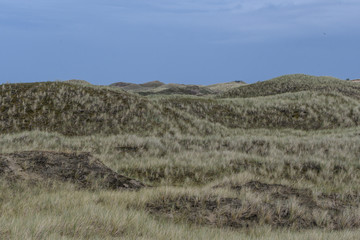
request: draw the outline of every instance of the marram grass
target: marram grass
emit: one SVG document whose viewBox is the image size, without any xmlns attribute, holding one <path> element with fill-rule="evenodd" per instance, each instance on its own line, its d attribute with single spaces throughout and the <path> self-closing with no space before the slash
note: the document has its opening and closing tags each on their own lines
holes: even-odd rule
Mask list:
<svg viewBox="0 0 360 240">
<path fill-rule="evenodd" d="M 216 97 L 160 96 L 146 98 L 114 88 L 93 86 L 87 84 L 62 82 L 0 85 L 0 153 L 10 153 L 18 151 L 41 150 L 68 152 L 89 152 L 118 173 L 140 180 L 150 186 L 139 191 L 112 191 L 79 189 L 69 183 L 44 182 L 40 183 L 12 182 L 0 179 L 0 239 L 302 239 L 358 239 L 360 220 L 360 166 L 358 157 L 360 153 L 359 102 L 358 85 L 332 78 L 290 74 L 267 82 L 242 86 Z"/>
</svg>

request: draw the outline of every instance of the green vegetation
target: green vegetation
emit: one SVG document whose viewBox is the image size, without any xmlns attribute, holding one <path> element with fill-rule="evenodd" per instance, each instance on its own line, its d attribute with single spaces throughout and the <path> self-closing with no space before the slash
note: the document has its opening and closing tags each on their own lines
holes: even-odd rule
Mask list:
<svg viewBox="0 0 360 240">
<path fill-rule="evenodd" d="M 224 83 L 220 83 L 216 84 L 208 85 L 206 87 L 215 92 L 218 93 L 226 92 L 227 91 L 234 88 L 246 85 L 247 84 L 243 81 L 237 80 L 239 81 L 228 82 Z"/>
<path fill-rule="evenodd" d="M 187 114 L 176 111 L 168 107 L 159 106 L 147 99 L 120 90 L 107 87 L 101 87 L 89 86 L 82 84 L 75 84 L 60 82 L 46 82 L 44 83 L 12 84 L 5 84 L 0 86 L 0 133 L 8 133 L 32 130 L 54 131 L 67 135 L 88 135 L 100 133 L 109 134 L 129 133 L 152 134 L 156 135 L 165 133 L 174 134 L 177 132 L 190 132 L 202 134 L 215 131 L 217 127 L 213 124 L 208 124 L 193 118 Z"/>
<path fill-rule="evenodd" d="M 114 83 L 109 86 L 117 87 L 129 92 L 136 93 L 140 95 L 146 96 L 159 95 L 193 95 L 198 96 L 213 95 L 224 92 L 232 88 L 233 88 L 247 84 L 242 81 L 238 81 L 208 85 L 209 86 L 195 85 L 175 84 L 173 83 L 167 84 L 157 81 L 154 81 L 142 84 L 138 84 L 122 82 Z"/>
<path fill-rule="evenodd" d="M 0 153 L 9 161 L 8 157 L 15 152 L 30 151 L 56 152 L 60 156 L 82 156 L 85 151 L 119 174 L 140 181 L 148 186 L 135 191 L 98 188 L 84 189 L 71 182 L 24 181 L 1 178 L 4 167 L 0 165 L 0 238 L 5 239 L 286 239 L 358 239 L 360 223 L 360 165 L 358 158 L 360 151 L 359 100 L 356 94 L 357 88 L 335 79 L 294 75 L 290 77 L 296 83 L 311 78 L 313 87 L 296 91 L 271 90 L 265 93 L 261 83 L 245 85 L 233 91 L 249 87 L 249 94 L 260 93 L 255 96 L 242 96 L 229 98 L 185 96 L 160 96 L 144 97 L 126 92 L 118 88 L 93 86 L 82 83 L 63 83 L 4 84 L 0 86 Z M 270 84 L 289 77 L 285 76 L 262 84 Z M 326 88 L 316 87 L 326 83 L 331 84 Z"/>
<path fill-rule="evenodd" d="M 251 98 L 221 99 L 210 99 L 179 96 L 180 97 L 168 97 L 158 98 L 159 105 L 167 106 L 173 108 L 189 113 L 193 116 L 206 121 L 219 124 L 231 129 L 246 128 L 266 128 L 271 129 L 288 128 L 308 130 L 313 130 L 343 127 L 351 127 L 359 125 L 360 102 L 358 100 L 335 93 L 317 93 L 309 91 L 294 93 L 287 93 L 271 96 Z"/>
<path fill-rule="evenodd" d="M 264 96 L 274 95 L 278 94 L 299 92 L 304 91 L 308 91 L 320 93 L 339 93 L 346 96 L 351 97 L 358 99 L 360 98 L 360 85 L 355 83 L 342 80 L 331 77 L 317 77 L 308 75 L 300 74 L 295 74 L 291 75 L 286 75 L 263 82 L 259 82 L 230 90 L 222 94 L 221 97 L 237 97 L 244 98 Z"/>
<path fill-rule="evenodd" d="M 265 97 L 249 98 L 223 99 L 175 95 L 177 96 L 157 96 L 149 99 L 125 92 L 120 89 L 56 82 L 48 83 L 14 84 L 5 84 L 0 87 L 0 133 L 6 133 L 36 130 L 55 132 L 73 136 L 79 135 L 106 134 L 124 134 L 128 133 L 145 135 L 184 134 L 200 135 L 215 134 L 226 134 L 231 130 L 242 128 L 268 128 L 272 129 L 289 128 L 310 130 L 351 127 L 358 126 L 360 106 L 357 98 L 345 96 L 339 93 L 304 91 L 293 93 L 287 93 Z"/>
<path fill-rule="evenodd" d="M 90 85 L 92 84 L 84 80 L 72 79 L 70 80 L 64 81 L 66 82 L 75 84 L 86 85 Z"/>
</svg>

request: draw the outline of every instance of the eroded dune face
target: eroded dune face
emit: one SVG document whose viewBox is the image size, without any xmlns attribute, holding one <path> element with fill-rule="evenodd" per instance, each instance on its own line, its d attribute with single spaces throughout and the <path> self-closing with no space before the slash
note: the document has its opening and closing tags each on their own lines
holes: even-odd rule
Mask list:
<svg viewBox="0 0 360 240">
<path fill-rule="evenodd" d="M 26 151 L 24 152 L 16 152 L 8 154 L 0 154 L 0 176 L 10 180 L 27 180 L 36 182 L 46 180 L 68 182 L 74 183 L 80 187 L 89 188 L 122 189 L 139 189 L 145 186 L 140 182 L 123 176 L 113 171 L 89 153 L 69 153 L 61 152 L 39 151 Z"/>
</svg>

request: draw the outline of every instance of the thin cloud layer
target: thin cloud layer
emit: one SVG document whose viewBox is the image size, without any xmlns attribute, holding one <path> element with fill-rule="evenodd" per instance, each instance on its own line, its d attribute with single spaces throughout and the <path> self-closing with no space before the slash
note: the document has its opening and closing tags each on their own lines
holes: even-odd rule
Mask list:
<svg viewBox="0 0 360 240">
<path fill-rule="evenodd" d="M 360 2 L 349 0 L 320 0 L 316 1 L 308 0 L 295 0 L 291 1 L 285 0 L 251 0 L 240 1 L 225 0 L 203 1 L 205 0 L 191 1 L 187 0 L 183 1 L 156 0 L 154 1 L 141 1 L 148 7 L 140 8 L 135 8 L 140 4 L 138 0 L 136 4 L 117 1 L 115 5 L 124 7 L 125 20 L 132 23 L 182 26 L 221 30 L 238 34 L 243 38 L 245 34 L 248 39 L 258 39 L 281 38 L 287 36 L 297 37 L 309 34 L 328 32 L 330 34 L 343 34 L 345 29 L 350 32 L 358 29 L 358 23 L 360 20 Z"/>
<path fill-rule="evenodd" d="M 32 1 L 18 0 L 3 0 L 0 4 L 0 19 L 4 19 L 1 24 L 6 26 L 6 22 L 19 22 L 40 24 L 42 20 L 45 24 L 54 23 L 63 26 L 74 24 L 84 25 L 88 24 L 114 26 L 121 24 L 129 24 L 182 27 L 196 28 L 209 30 L 233 32 L 235 34 L 245 34 L 249 37 L 259 37 L 263 34 L 263 38 L 291 36 L 299 36 L 307 33 L 312 34 L 316 32 L 327 32 L 335 34 L 342 34 L 345 26 L 349 31 L 358 29 L 358 23 L 360 19 L 360 2 L 352 0 L 291 0 L 246 0 L 242 1 L 224 0 L 198 0 L 194 1 L 188 0 L 154 0 L 150 1 L 144 0 L 131 1 L 119 0 L 86 0 L 75 1 L 65 0 L 61 1 L 49 0 L 36 0 Z"/>
</svg>

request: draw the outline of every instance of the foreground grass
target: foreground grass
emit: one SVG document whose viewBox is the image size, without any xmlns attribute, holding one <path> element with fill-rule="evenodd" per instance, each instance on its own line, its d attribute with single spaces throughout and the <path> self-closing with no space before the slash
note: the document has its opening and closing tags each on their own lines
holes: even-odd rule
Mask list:
<svg viewBox="0 0 360 240">
<path fill-rule="evenodd" d="M 153 137 L 145 137 L 133 135 L 122 135 L 106 136 L 98 135 L 79 137 L 67 137 L 57 133 L 27 132 L 16 134 L 2 134 L 0 140 L 0 153 L 8 153 L 16 151 L 39 150 L 90 152 L 111 168 L 122 174 L 139 179 L 155 186 L 174 185 L 181 186 L 185 184 L 194 186 L 203 185 L 242 173 L 249 173 L 261 179 L 294 184 L 298 187 L 310 186 L 316 188 L 320 191 L 330 192 L 334 190 L 343 192 L 360 191 L 360 166 L 358 159 L 360 152 L 360 128 L 353 128 L 345 130 L 328 130 L 313 132 L 286 130 L 277 131 L 271 130 L 244 130 L 236 132 L 232 136 L 210 135 L 206 137 L 199 137 L 188 135 Z"/>
<path fill-rule="evenodd" d="M 75 189 L 71 186 L 42 186 L 12 185 L 10 189 L 7 183 L 2 182 L 0 186 L 0 207 L 1 211 L 0 220 L 0 233 L 2 239 L 244 239 L 357 239 L 359 230 L 350 230 L 332 232 L 320 230 L 310 230 L 297 232 L 281 229 L 272 229 L 268 227 L 263 227 L 238 231 L 227 228 L 222 229 L 188 224 L 182 221 L 176 222 L 154 217 L 144 210 L 144 203 L 156 198 L 165 193 L 184 192 L 184 190 L 169 189 L 165 188 L 145 190 L 138 192 L 125 192 L 103 191 L 93 192 Z"/>
<path fill-rule="evenodd" d="M 4 134 L 0 136 L 0 153 L 8 153 L 16 151 L 37 150 L 90 152 L 110 167 L 122 174 L 139 179 L 154 187 L 137 191 L 90 191 L 78 189 L 69 184 L 27 185 L 23 183 L 10 183 L 2 181 L 0 185 L 0 235 L 5 239 L 188 239 L 357 239 L 358 234 L 359 214 L 360 169 L 358 161 L 360 140 L 360 128 L 350 128 L 307 132 L 296 130 L 236 130 L 231 136 L 211 135 L 205 137 L 188 135 L 167 135 L 160 137 L 151 137 L 132 135 L 97 135 L 78 137 L 70 137 L 59 134 L 33 131 L 14 134 Z M 280 211 L 280 218 L 274 218 L 276 211 Z M 282 221 L 293 223 L 283 227 Z"/>
</svg>

